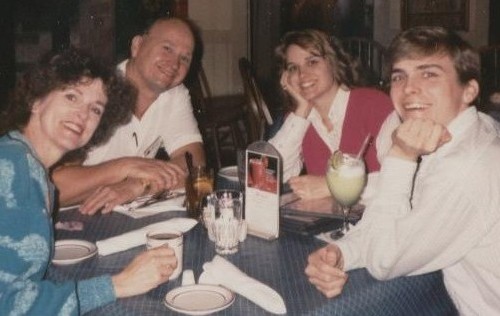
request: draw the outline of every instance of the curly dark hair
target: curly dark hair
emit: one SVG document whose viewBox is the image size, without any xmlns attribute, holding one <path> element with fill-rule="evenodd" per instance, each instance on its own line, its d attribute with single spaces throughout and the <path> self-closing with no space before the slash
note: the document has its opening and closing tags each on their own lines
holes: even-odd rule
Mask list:
<svg viewBox="0 0 500 316">
<path fill-rule="evenodd" d="M 89 80 L 98 79 L 102 80 L 104 88 L 108 101 L 98 126 L 92 137 L 84 147 L 77 150 L 80 154 L 86 152 L 91 148 L 108 140 L 118 126 L 128 122 L 131 118 L 137 95 L 136 89 L 124 78 L 115 72 L 115 69 L 104 66 L 101 62 L 85 52 L 75 48 L 69 48 L 63 51 L 56 53 L 51 52 L 43 56 L 35 66 L 24 74 L 17 83 L 13 96 L 6 110 L 0 119 L 0 135 L 12 130 L 23 130 L 30 118 L 33 105 L 36 101 L 46 96 L 53 91 L 65 88 L 72 85 L 89 82 Z"/>
<path fill-rule="evenodd" d="M 320 56 L 326 59 L 331 66 L 333 71 L 332 75 L 335 81 L 340 85 L 345 85 L 350 88 L 359 85 L 360 77 L 358 72 L 359 66 L 343 48 L 342 44 L 336 37 L 328 35 L 321 31 L 313 29 L 307 29 L 303 30 L 289 32 L 284 35 L 279 45 L 275 50 L 275 55 L 277 59 L 279 76 L 285 71 L 287 64 L 286 54 L 288 49 L 291 45 L 296 45 L 307 51 L 311 52 L 314 55 Z M 290 103 L 288 107 L 292 110 L 296 106 Z M 289 97 L 286 101 L 290 102 Z"/>
</svg>

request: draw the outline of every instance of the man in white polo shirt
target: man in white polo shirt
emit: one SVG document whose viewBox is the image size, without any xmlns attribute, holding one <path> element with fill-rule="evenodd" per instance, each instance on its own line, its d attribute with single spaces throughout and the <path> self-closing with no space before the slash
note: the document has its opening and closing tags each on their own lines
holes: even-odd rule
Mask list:
<svg viewBox="0 0 500 316">
<path fill-rule="evenodd" d="M 93 214 L 99 210 L 105 213 L 111 211 L 113 207 L 146 193 L 152 193 L 182 185 L 186 174 L 185 153 L 190 151 L 195 165 L 205 165 L 205 159 L 201 136 L 193 113 L 188 90 L 182 83 L 189 70 L 195 47 L 195 36 L 193 26 L 187 21 L 176 18 L 164 18 L 156 20 L 143 34 L 134 37 L 131 44 L 131 58 L 119 64 L 118 69 L 134 84 L 138 92 L 136 104 L 131 121 L 127 124 L 118 128 L 109 141 L 103 145 L 90 151 L 82 166 L 68 165 L 57 168 L 52 175 L 60 193 L 61 204 L 81 203 L 80 212 L 87 214 Z M 166 161 L 153 159 L 160 148 L 164 148 L 170 159 Z"/>
</svg>

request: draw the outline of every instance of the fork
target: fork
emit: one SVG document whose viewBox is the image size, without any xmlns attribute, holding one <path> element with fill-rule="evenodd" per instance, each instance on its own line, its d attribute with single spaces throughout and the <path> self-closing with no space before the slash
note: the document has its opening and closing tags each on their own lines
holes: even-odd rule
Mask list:
<svg viewBox="0 0 500 316">
<path fill-rule="evenodd" d="M 157 193 L 156 193 L 149 198 L 144 201 L 139 203 L 139 204 L 132 206 L 129 207 L 128 211 L 133 211 L 139 208 L 145 207 L 160 202 L 175 198 L 181 196 L 185 195 L 185 193 L 183 192 L 175 192 L 168 190 L 164 190 Z"/>
</svg>

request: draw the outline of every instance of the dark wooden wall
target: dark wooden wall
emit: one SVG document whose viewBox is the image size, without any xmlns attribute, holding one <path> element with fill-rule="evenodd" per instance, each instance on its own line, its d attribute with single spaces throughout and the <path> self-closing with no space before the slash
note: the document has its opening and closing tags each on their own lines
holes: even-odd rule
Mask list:
<svg viewBox="0 0 500 316">
<path fill-rule="evenodd" d="M 31 45 L 36 46 L 40 39 L 39 32 L 50 32 L 52 36 L 51 44 L 48 45 L 48 50 L 53 49 L 55 50 L 69 46 L 70 41 L 70 25 L 73 23 L 78 11 L 78 0 L 47 0 L 43 1 L 21 0 L 2 0 L 0 3 L 0 37 L 2 40 L 0 48 L 0 108 L 4 108 L 9 94 L 14 86 L 16 78 L 16 74 L 24 71 L 25 67 L 29 66 L 28 56 L 16 56 L 16 45 Z M 46 51 L 35 51 L 29 54 L 31 55 L 43 54 Z"/>
<path fill-rule="evenodd" d="M 490 0 L 489 21 L 489 44 L 492 45 L 500 45 L 500 1 L 498 0 Z"/>
<path fill-rule="evenodd" d="M 4 109 L 9 91 L 13 88 L 15 80 L 15 58 L 14 35 L 14 17 L 12 13 L 14 10 L 15 0 L 4 0 L 0 2 L 0 37 L 2 40 L 0 51 L 0 111 Z"/>
</svg>

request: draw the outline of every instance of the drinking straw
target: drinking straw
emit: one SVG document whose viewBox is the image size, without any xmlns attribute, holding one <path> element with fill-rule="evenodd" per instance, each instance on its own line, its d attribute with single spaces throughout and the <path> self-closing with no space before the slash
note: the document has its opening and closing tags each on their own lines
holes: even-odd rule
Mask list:
<svg viewBox="0 0 500 316">
<path fill-rule="evenodd" d="M 188 151 L 186 151 L 184 156 L 188 171 L 188 181 L 191 181 L 193 178 L 192 170 L 193 168 L 193 159 L 192 154 Z M 187 206 L 187 193 L 182 206 Z"/>
<path fill-rule="evenodd" d="M 371 137 L 371 134 L 368 134 L 365 138 L 361 147 L 357 155 L 356 154 L 356 159 L 360 159 L 361 157 L 364 153 L 366 149 L 368 144 Z"/>
<path fill-rule="evenodd" d="M 190 177 L 192 176 L 193 162 L 192 154 L 190 152 L 186 151 L 185 154 L 185 159 L 188 171 L 188 173 Z"/>
</svg>

